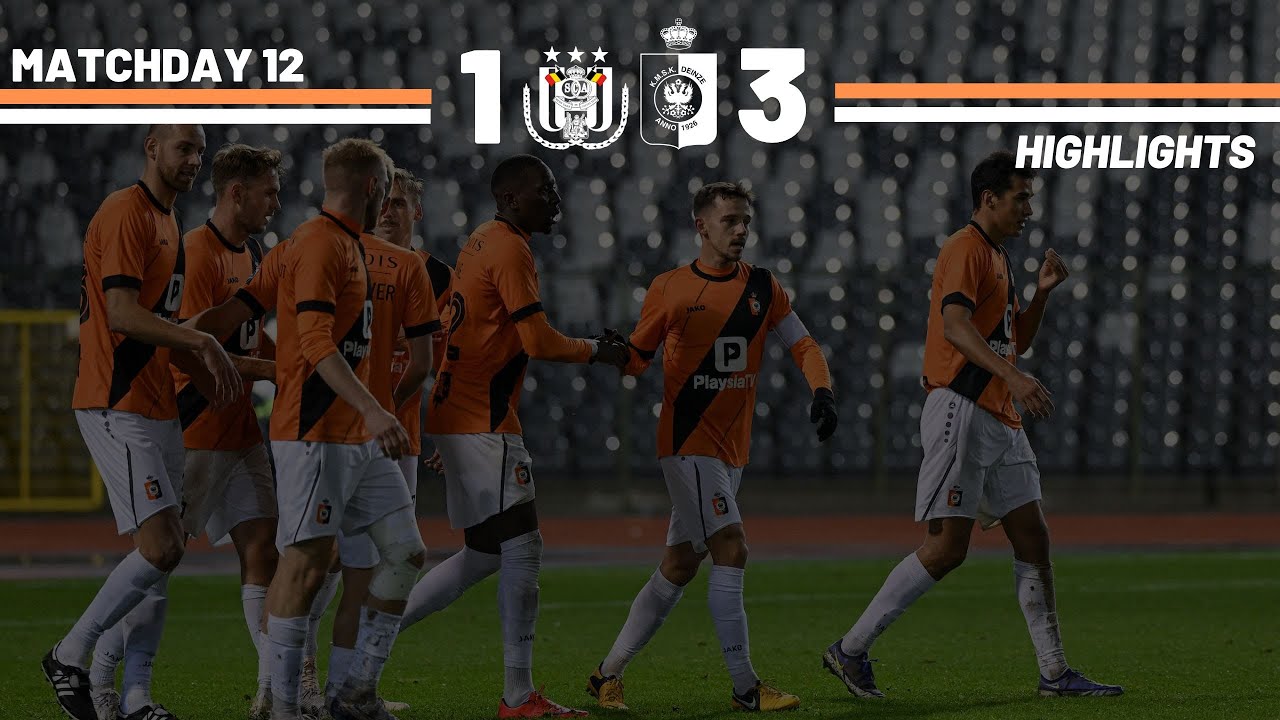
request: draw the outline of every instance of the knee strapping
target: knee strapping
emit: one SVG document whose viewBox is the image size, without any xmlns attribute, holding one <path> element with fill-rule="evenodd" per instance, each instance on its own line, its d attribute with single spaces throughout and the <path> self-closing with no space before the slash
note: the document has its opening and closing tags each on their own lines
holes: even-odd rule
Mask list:
<svg viewBox="0 0 1280 720">
<path fill-rule="evenodd" d="M 369 587 L 370 594 L 382 600 L 403 600 L 408 597 L 425 559 L 425 546 L 420 536 L 413 513 L 409 508 L 402 508 L 369 527 L 368 532 L 378 549 L 380 559 Z"/>
</svg>

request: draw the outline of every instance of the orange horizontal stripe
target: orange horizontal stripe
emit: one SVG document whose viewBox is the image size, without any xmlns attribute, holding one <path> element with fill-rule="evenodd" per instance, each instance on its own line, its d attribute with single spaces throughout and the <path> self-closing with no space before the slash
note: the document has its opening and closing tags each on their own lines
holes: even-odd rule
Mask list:
<svg viewBox="0 0 1280 720">
<path fill-rule="evenodd" d="M 974 99 L 994 100 L 1005 99 L 1079 99 L 1119 100 L 1236 99 L 1249 100 L 1280 99 L 1280 84 L 1272 83 L 1045 83 L 1041 82 L 1009 83 L 846 83 L 835 84 L 835 98 L 844 100 L 877 99 L 893 100 Z"/>
<path fill-rule="evenodd" d="M 185 88 L 172 89 L 160 88 L 102 89 L 35 88 L 31 89 L 0 89 L 0 106 L 65 105 L 85 106 L 106 105 L 416 105 L 429 105 L 432 101 L 432 89 L 320 89 L 298 88 L 224 89 Z"/>
</svg>

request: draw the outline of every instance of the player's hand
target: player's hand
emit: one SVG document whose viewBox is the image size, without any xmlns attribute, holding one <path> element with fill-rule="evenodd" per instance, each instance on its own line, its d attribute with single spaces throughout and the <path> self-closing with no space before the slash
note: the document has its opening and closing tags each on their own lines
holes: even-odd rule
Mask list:
<svg viewBox="0 0 1280 720">
<path fill-rule="evenodd" d="M 832 436 L 838 425 L 838 420 L 833 391 L 827 388 L 820 388 L 815 391 L 810 411 L 810 420 L 817 425 L 816 431 L 819 442 L 824 442 Z"/>
<path fill-rule="evenodd" d="M 204 334 L 197 355 L 212 375 L 215 384 L 213 396 L 208 398 L 216 409 L 229 406 L 239 398 L 244 388 L 244 382 L 225 349 L 212 335 Z"/>
<path fill-rule="evenodd" d="M 630 351 L 626 339 L 616 330 L 606 328 L 604 334 L 592 338 L 596 343 L 596 351 L 590 359 L 591 363 L 599 362 L 611 365 L 621 370 L 626 367 L 630 359 Z"/>
<path fill-rule="evenodd" d="M 1041 418 L 1048 418 L 1054 409 L 1051 392 L 1035 377 L 1025 372 L 1015 371 L 1015 377 L 1008 383 L 1013 399 L 1019 403 L 1032 417 Z"/>
<path fill-rule="evenodd" d="M 1063 259 L 1052 249 L 1048 249 L 1045 254 L 1045 258 L 1039 269 L 1037 289 L 1046 292 L 1051 291 L 1067 279 L 1069 272 Z"/>
<path fill-rule="evenodd" d="M 368 430 L 377 441 L 384 454 L 393 459 L 397 460 L 408 452 L 410 447 L 410 440 L 408 434 L 395 416 L 380 407 L 376 407 L 373 411 L 365 415 L 364 419 Z"/>
<path fill-rule="evenodd" d="M 444 475 L 444 464 L 440 453 L 437 449 L 428 459 L 424 461 L 424 465 L 430 470 L 439 475 Z"/>
</svg>

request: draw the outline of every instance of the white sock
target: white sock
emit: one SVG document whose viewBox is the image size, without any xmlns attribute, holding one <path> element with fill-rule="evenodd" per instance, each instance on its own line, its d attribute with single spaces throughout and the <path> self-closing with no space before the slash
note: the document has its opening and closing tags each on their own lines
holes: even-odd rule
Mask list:
<svg viewBox="0 0 1280 720">
<path fill-rule="evenodd" d="M 123 620 L 125 645 L 123 678 L 120 710 L 123 715 L 129 715 L 144 707 L 155 705 L 150 695 L 154 662 L 163 632 L 167 608 L 167 576 L 148 589 L 146 596 Z"/>
<path fill-rule="evenodd" d="M 733 680 L 735 691 L 739 694 L 746 693 L 758 683 L 759 679 L 751 665 L 747 618 L 744 606 L 743 592 L 745 571 L 739 568 L 713 565 L 708 579 L 708 605 L 728 670 Z"/>
<path fill-rule="evenodd" d="M 378 682 L 399 630 L 401 621 L 401 615 L 376 611 L 361 607 L 359 634 L 347 674 L 340 691 L 355 698 L 375 697 Z"/>
<path fill-rule="evenodd" d="M 684 588 L 671 582 L 657 568 L 634 599 L 627 619 L 609 653 L 601 665 L 601 671 L 604 676 L 622 676 L 626 666 L 651 639 L 681 598 Z"/>
<path fill-rule="evenodd" d="M 356 653 L 355 648 L 345 648 L 333 644 L 331 649 L 326 686 L 326 698 L 333 698 L 345 682 L 349 674 L 351 665 Z"/>
<path fill-rule="evenodd" d="M 1015 584 L 1017 595 L 1036 653 L 1041 675 L 1048 680 L 1056 680 L 1068 669 L 1060 633 L 1057 611 L 1052 564 L 1040 565 L 1022 562 L 1014 559 Z"/>
<path fill-rule="evenodd" d="M 144 598 L 147 590 L 167 574 L 153 566 L 136 550 L 125 557 L 110 574 L 92 601 L 70 631 L 57 645 L 55 653 L 59 662 L 83 669 L 90 665 L 90 656 L 98 639 L 106 629 L 116 624 Z"/>
<path fill-rule="evenodd" d="M 281 618 L 271 615 L 268 618 L 268 632 L 272 655 L 270 684 L 273 697 L 273 718 L 275 713 L 288 714 L 297 712 L 303 651 L 308 621 L 308 616 Z"/>
<path fill-rule="evenodd" d="M 341 571 L 327 574 L 313 601 L 308 620 L 307 632 L 304 647 L 304 658 L 312 660 L 316 658 L 318 650 L 318 633 L 321 620 L 335 597 L 341 575 Z"/>
<path fill-rule="evenodd" d="M 464 548 L 433 568 L 418 580 L 409 596 L 402 622 L 402 630 L 432 614 L 445 608 L 463 594 L 470 587 L 498 571 L 500 564 L 500 555 L 480 552 L 468 547 Z"/>
<path fill-rule="evenodd" d="M 540 531 L 536 530 L 501 543 L 498 602 L 503 631 L 505 676 L 503 698 L 509 708 L 524 704 L 534 689 L 532 678 L 533 645 L 539 602 L 539 587 L 538 583 L 543 545 Z"/>
<path fill-rule="evenodd" d="M 270 686 L 270 645 L 269 638 L 261 632 L 261 624 L 268 588 L 260 585 L 248 584 L 242 586 L 242 606 L 246 624 L 258 658 L 258 686 L 263 689 Z"/>
<path fill-rule="evenodd" d="M 880 589 L 855 623 L 841 640 L 841 651 L 847 655 L 854 656 L 866 652 L 884 630 L 911 605 L 937 582 L 926 570 L 914 552 L 904 558 L 890 573 Z"/>
<path fill-rule="evenodd" d="M 92 664 L 89 670 L 91 689 L 114 689 L 116 670 L 124 656 L 124 623 L 120 621 L 105 631 L 99 638 L 93 654 Z"/>
</svg>

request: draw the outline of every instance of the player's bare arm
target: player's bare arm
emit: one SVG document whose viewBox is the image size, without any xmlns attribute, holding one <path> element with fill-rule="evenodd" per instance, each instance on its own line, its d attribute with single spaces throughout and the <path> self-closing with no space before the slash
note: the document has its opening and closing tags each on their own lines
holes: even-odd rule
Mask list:
<svg viewBox="0 0 1280 720">
<path fill-rule="evenodd" d="M 394 408 L 401 409 L 423 385 L 430 373 L 433 366 L 433 342 L 431 334 L 408 339 L 411 357 L 410 362 L 400 382 L 394 390 L 393 397 Z"/>
<path fill-rule="evenodd" d="M 383 409 L 335 348 L 334 352 L 316 363 L 316 370 L 336 394 L 361 414 L 369 431 L 374 437 L 383 451 L 390 457 L 397 459 L 406 453 L 409 447 L 409 436 L 394 415 Z"/>
<path fill-rule="evenodd" d="M 972 322 L 972 312 L 965 306 L 955 303 L 943 307 L 944 337 L 971 362 L 1006 382 L 1015 401 L 1022 405 L 1033 417 L 1047 418 L 1053 409 L 1050 391 L 1033 376 L 1018 369 L 991 349 Z"/>
<path fill-rule="evenodd" d="M 1025 354 L 1031 347 L 1044 315 L 1050 293 L 1070 276 L 1065 263 L 1053 249 L 1048 249 L 1039 271 L 1036 291 L 1028 308 L 1017 314 L 1015 324 L 1018 355 Z"/>
<path fill-rule="evenodd" d="M 158 317 L 138 303 L 139 293 L 137 289 L 120 287 L 107 290 L 105 294 L 109 327 L 113 331 L 145 343 L 193 353 L 212 374 L 216 388 L 215 395 L 209 399 L 217 406 L 225 406 L 235 401 L 243 390 L 241 380 L 226 351 L 213 335 L 171 323 Z"/>
</svg>

